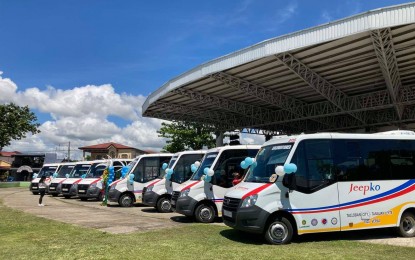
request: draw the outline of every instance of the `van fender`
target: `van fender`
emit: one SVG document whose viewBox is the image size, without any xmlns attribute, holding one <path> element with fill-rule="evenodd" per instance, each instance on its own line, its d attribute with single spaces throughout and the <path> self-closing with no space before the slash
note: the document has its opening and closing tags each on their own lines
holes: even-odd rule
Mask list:
<svg viewBox="0 0 415 260">
<path fill-rule="evenodd" d="M 156 193 L 161 196 L 165 194 L 169 194 L 168 193 L 166 188 L 164 188 L 157 190 Z"/>
<path fill-rule="evenodd" d="M 394 224 L 397 226 L 399 226 L 401 219 L 402 215 L 406 210 L 411 209 L 414 214 L 415 208 L 415 203 L 406 203 L 408 204 L 404 204 L 399 211 L 398 215 L 396 219 L 397 219 L 397 222 Z M 395 215 L 394 213 L 393 215 Z"/>
</svg>

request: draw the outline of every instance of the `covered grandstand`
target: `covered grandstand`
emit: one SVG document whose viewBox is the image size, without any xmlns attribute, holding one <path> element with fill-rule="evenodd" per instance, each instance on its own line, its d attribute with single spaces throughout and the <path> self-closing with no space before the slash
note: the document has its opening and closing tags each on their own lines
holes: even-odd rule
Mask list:
<svg viewBox="0 0 415 260">
<path fill-rule="evenodd" d="M 415 129 L 415 2 L 403 5 L 381 8 L 290 34 L 267 40 L 203 64 L 167 82 L 148 97 L 143 106 L 143 116 L 168 120 L 189 121 L 215 125 L 219 131 L 233 130 L 237 129 L 245 132 L 269 135 L 318 132 L 326 131 L 369 132 L 392 129 Z"/>
</svg>

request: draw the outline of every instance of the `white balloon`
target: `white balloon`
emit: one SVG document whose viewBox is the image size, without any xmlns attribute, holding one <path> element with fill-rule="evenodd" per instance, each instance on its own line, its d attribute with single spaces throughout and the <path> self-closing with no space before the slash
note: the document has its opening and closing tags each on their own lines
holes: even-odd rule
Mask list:
<svg viewBox="0 0 415 260">
<path fill-rule="evenodd" d="M 194 165 L 197 167 L 201 166 L 200 165 L 200 162 L 199 161 L 195 161 Z"/>
<path fill-rule="evenodd" d="M 214 175 L 214 171 L 211 169 L 209 169 L 207 175 L 209 176 L 213 176 Z"/>
<path fill-rule="evenodd" d="M 275 169 L 275 173 L 279 176 L 283 176 L 285 174 L 284 169 L 284 167 L 282 166 L 277 166 Z"/>
</svg>

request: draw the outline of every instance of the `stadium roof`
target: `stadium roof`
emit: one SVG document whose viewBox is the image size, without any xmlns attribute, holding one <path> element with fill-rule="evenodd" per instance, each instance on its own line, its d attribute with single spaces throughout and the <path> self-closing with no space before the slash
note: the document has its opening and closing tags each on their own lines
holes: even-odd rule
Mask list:
<svg viewBox="0 0 415 260">
<path fill-rule="evenodd" d="M 143 106 L 143 116 L 153 117 L 168 120 L 190 121 L 215 125 L 220 130 L 244 129 L 249 132 L 269 134 L 332 131 L 350 131 L 361 129 L 368 131 L 384 126 L 406 128 L 415 121 L 415 2 L 406 4 L 382 8 L 370 11 L 308 29 L 270 39 L 203 64 L 167 82 L 148 97 Z"/>
</svg>

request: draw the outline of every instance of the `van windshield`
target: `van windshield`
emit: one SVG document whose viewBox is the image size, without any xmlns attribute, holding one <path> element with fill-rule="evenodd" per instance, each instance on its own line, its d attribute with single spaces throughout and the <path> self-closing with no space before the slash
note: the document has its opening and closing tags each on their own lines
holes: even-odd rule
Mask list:
<svg viewBox="0 0 415 260">
<path fill-rule="evenodd" d="M 101 177 L 106 167 L 106 165 L 102 163 L 96 163 L 92 164 L 89 170 L 88 170 L 86 178 L 97 178 Z"/>
<path fill-rule="evenodd" d="M 70 174 L 73 169 L 75 165 L 63 165 L 60 169 L 58 173 L 57 179 L 58 178 L 66 178 L 66 174 Z"/>
<path fill-rule="evenodd" d="M 58 167 L 56 166 L 44 166 L 39 172 L 37 177 L 39 178 L 43 176 L 48 177 L 52 176 Z"/>
<path fill-rule="evenodd" d="M 81 178 L 81 176 L 87 172 L 91 165 L 89 164 L 77 164 L 75 166 L 70 174 L 70 177 L 68 178 Z"/>
<path fill-rule="evenodd" d="M 213 152 L 211 153 L 207 153 L 203 159 L 201 163 L 201 164 L 197 170 L 192 176 L 190 179 L 191 180 L 200 180 L 201 178 L 204 174 L 204 170 L 206 167 L 209 168 L 211 167 L 214 161 L 218 155 L 218 152 Z"/>
<path fill-rule="evenodd" d="M 172 156 L 171 160 L 170 160 L 167 168 L 172 169 L 172 168 L 174 164 L 178 158 L 177 156 L 173 157 Z M 165 169 L 163 170 L 162 170 L 160 175 L 159 178 L 164 178 L 164 177 L 166 174 L 165 170 L 167 170 Z"/>
<path fill-rule="evenodd" d="M 285 144 L 276 144 L 264 147 L 258 152 L 255 163 L 251 165 L 248 171 L 246 179 L 243 181 L 248 182 L 254 182 L 265 183 L 269 182 L 270 176 L 275 173 L 276 166 L 280 165 L 284 165 L 285 162 L 293 145 L 292 143 L 287 143 Z"/>
</svg>

